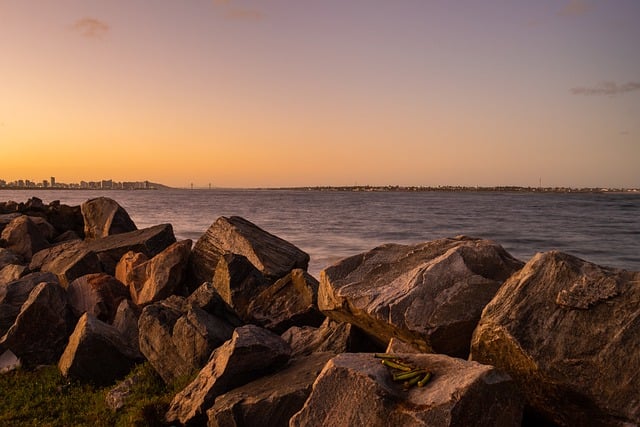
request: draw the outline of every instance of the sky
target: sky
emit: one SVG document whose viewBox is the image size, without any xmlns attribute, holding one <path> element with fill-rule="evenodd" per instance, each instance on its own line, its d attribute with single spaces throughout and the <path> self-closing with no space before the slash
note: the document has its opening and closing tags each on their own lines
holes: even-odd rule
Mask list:
<svg viewBox="0 0 640 427">
<path fill-rule="evenodd" d="M 177 187 L 264 187 L 368 185 L 500 185 L 640 188 L 640 0 L 551 0 L 529 1 L 497 0 L 321 0 L 0 0 L 0 180 L 42 180 L 54 176 L 59 183 L 112 179 L 119 181 L 147 180 Z"/>
</svg>

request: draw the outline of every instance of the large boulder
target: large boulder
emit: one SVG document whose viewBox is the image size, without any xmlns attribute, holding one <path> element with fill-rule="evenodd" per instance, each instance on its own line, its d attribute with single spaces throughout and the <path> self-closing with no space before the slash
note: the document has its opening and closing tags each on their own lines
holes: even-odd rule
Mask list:
<svg viewBox="0 0 640 427">
<path fill-rule="evenodd" d="M 138 305 L 144 305 L 164 299 L 174 294 L 186 294 L 184 283 L 189 256 L 192 244 L 190 239 L 174 243 L 148 261 L 140 262 L 147 257 L 142 254 L 137 254 L 129 252 L 123 256 L 116 268 L 116 273 L 128 287 L 133 301 Z"/>
<path fill-rule="evenodd" d="M 126 233 L 112 235 L 99 239 L 84 241 L 74 241 L 62 243 L 40 252 L 34 257 L 30 265 L 31 270 L 49 271 L 57 275 L 62 285 L 66 286 L 73 280 L 86 274 L 104 272 L 113 276 L 115 275 L 116 266 L 122 257 L 129 251 L 139 252 L 150 258 L 161 252 L 176 241 L 171 224 L 163 224 Z"/>
<path fill-rule="evenodd" d="M 225 320 L 210 314 L 199 307 L 189 303 L 183 297 L 173 296 L 165 300 L 146 306 L 143 310 L 138 322 L 140 350 L 143 354 L 166 383 L 171 383 L 190 374 L 205 365 L 212 351 L 230 338 L 233 332 L 233 327 Z"/>
<path fill-rule="evenodd" d="M 241 426 L 261 425 L 273 427 L 289 427 L 289 419 L 302 408 L 311 391 L 313 383 L 328 360 L 335 356 L 333 353 L 318 353 L 292 360 L 288 366 L 282 370 L 237 388 L 216 398 L 213 406 L 207 411 L 208 427 Z"/>
<path fill-rule="evenodd" d="M 508 280 L 485 309 L 473 338 L 471 358 L 480 362 L 494 365 L 508 372 L 518 384 L 524 394 L 528 405 L 544 417 L 560 425 L 599 425 L 616 426 L 640 424 L 640 376 L 636 374 L 640 367 L 640 273 L 601 267 L 564 253 L 553 251 L 535 255 L 521 271 Z"/>
<path fill-rule="evenodd" d="M 6 226 L 13 220 L 18 217 L 22 215 L 21 213 L 17 212 L 11 212 L 13 213 L 8 213 L 0 214 L 0 235 Z M 0 210 L 1 213 L 3 211 L 1 210 Z M 1 202 L 4 203 L 6 202 Z"/>
<path fill-rule="evenodd" d="M 210 314 L 225 320 L 235 328 L 244 324 L 235 311 L 221 296 L 211 282 L 205 282 L 200 286 L 186 299 L 187 303 L 191 304 L 200 308 Z"/>
<path fill-rule="evenodd" d="M 252 381 L 277 369 L 286 364 L 290 356 L 290 348 L 280 337 L 269 331 L 253 325 L 248 325 L 236 328 L 231 339 L 214 351 L 208 362 L 202 369 L 192 383 L 175 396 L 166 415 L 166 420 L 170 423 L 195 424 L 200 425 L 206 422 L 206 412 L 213 404 L 217 396 Z"/>
<path fill-rule="evenodd" d="M 399 354 L 403 359 L 414 366 L 429 370 L 433 375 L 431 381 L 422 387 L 415 386 L 406 391 L 401 383 L 394 382 L 389 369 L 371 354 L 362 353 L 356 354 L 345 353 L 337 356 L 328 362 L 314 384 L 312 392 L 301 411 L 290 419 L 290 426 L 322 425 L 347 427 L 356 425 L 377 426 L 401 425 L 422 426 L 521 426 L 522 403 L 509 376 L 489 366 L 441 355 L 429 354 Z"/>
<path fill-rule="evenodd" d="M 294 269 L 289 274 L 268 287 L 258 294 L 251 302 L 248 309 L 248 313 L 251 317 L 253 322 L 275 332 L 280 334 L 292 326 L 303 326 L 307 325 L 318 327 L 326 317 L 318 310 L 317 303 L 318 281 L 302 269 Z"/>
<path fill-rule="evenodd" d="M 0 247 L 0 269 L 1 269 L 8 265 L 16 264 L 20 264 L 20 260 L 19 259 L 13 252 L 7 249 Z"/>
<path fill-rule="evenodd" d="M 21 309 L 13 325 L 0 340 L 0 352 L 9 349 L 19 358 L 25 366 L 31 367 L 39 365 L 56 363 L 63 351 L 72 327 L 72 322 L 65 290 L 58 284 L 42 282 L 33 289 Z"/>
<path fill-rule="evenodd" d="M 14 323 L 23 305 L 28 298 L 32 290 L 40 283 L 45 282 L 54 284 L 58 284 L 56 276 L 50 273 L 44 273 L 36 272 L 24 276 L 18 279 L 5 284 L 0 284 L 0 337 L 5 334 Z M 4 268 L 9 268 L 12 266 L 8 266 Z"/>
<path fill-rule="evenodd" d="M 27 267 L 22 265 L 16 264 L 10 264 L 0 268 L 0 286 L 7 283 L 17 280 L 26 274 L 28 271 Z"/>
<path fill-rule="evenodd" d="M 127 345 L 117 329 L 110 325 L 101 321 L 89 313 L 85 313 L 79 320 L 59 361 L 58 366 L 62 374 L 67 377 L 98 385 L 105 385 L 114 383 L 118 379 L 124 377 L 135 364 L 139 357 L 139 353 Z"/>
<path fill-rule="evenodd" d="M 71 206 L 63 204 L 56 200 L 49 203 L 45 211 L 47 220 L 60 234 L 64 234 L 71 231 L 75 236 L 82 238 L 84 237 L 84 221 L 80 206 Z"/>
<path fill-rule="evenodd" d="M 211 281 L 219 258 L 226 253 L 231 253 L 243 255 L 263 274 L 269 279 L 274 281 L 284 276 L 295 268 L 301 268 L 306 270 L 309 260 L 309 255 L 290 243 L 278 237 L 271 234 L 245 219 L 235 216 L 218 218 L 194 246 L 191 262 L 191 268 L 196 284 Z"/>
<path fill-rule="evenodd" d="M 140 353 L 139 342 L 139 332 L 138 323 L 141 312 L 142 311 L 128 299 L 123 299 L 118 306 L 112 325 L 119 331 L 122 337 L 129 347 Z"/>
<path fill-rule="evenodd" d="M 67 289 L 68 301 L 74 315 L 79 318 L 85 313 L 88 313 L 100 320 L 109 324 L 113 322 L 119 305 L 121 301 L 127 299 L 129 295 L 128 289 L 119 281 L 110 275 L 103 273 L 95 273 L 82 276 L 70 283 Z"/>
<path fill-rule="evenodd" d="M 17 255 L 26 260 L 30 260 L 35 253 L 49 246 L 48 242 L 39 228 L 28 216 L 23 215 L 17 217 L 10 222 L 3 230 L 0 238 L 5 241 L 5 247 Z"/>
<path fill-rule="evenodd" d="M 506 279 L 524 265 L 511 256 L 499 245 L 491 241 L 460 236 L 455 238 L 442 239 L 415 245 L 386 244 L 368 252 L 345 259 L 322 271 L 318 299 L 319 308 L 328 316 L 336 320 L 353 323 L 385 345 L 393 337 L 397 337 L 425 352 L 441 353 L 464 358 L 468 355 L 471 337 L 483 309 Z"/>
<path fill-rule="evenodd" d="M 127 212 L 115 201 L 109 198 L 102 197 L 88 200 L 81 205 L 81 210 L 84 221 L 84 233 L 86 239 L 95 239 L 105 237 L 111 235 L 133 231 L 137 229 Z"/>
</svg>

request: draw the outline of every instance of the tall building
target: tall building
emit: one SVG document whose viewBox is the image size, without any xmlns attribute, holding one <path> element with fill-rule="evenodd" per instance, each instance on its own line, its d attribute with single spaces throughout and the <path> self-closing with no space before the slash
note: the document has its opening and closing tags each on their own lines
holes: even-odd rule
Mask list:
<svg viewBox="0 0 640 427">
<path fill-rule="evenodd" d="M 56 187 L 56 182 L 55 177 L 52 176 L 50 180 L 50 184 L 52 188 L 55 187 Z"/>
</svg>

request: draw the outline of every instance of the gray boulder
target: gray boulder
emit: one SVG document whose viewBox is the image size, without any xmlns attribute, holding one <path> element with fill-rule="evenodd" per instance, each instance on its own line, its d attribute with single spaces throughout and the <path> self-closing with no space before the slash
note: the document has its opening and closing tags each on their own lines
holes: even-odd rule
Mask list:
<svg viewBox="0 0 640 427">
<path fill-rule="evenodd" d="M 287 367 L 273 374 L 259 379 L 237 388 L 216 398 L 213 407 L 207 411 L 208 427 L 263 425 L 273 427 L 289 427 L 289 419 L 302 408 L 311 391 L 313 383 L 328 360 L 335 356 L 333 353 L 317 353 L 312 355 L 292 360 Z"/>
<path fill-rule="evenodd" d="M 95 239 L 105 237 L 111 235 L 133 231 L 137 229 L 127 212 L 115 201 L 109 198 L 103 197 L 92 199 L 85 202 L 81 205 L 81 210 L 84 221 L 84 233 L 86 239 Z"/>
<path fill-rule="evenodd" d="M 33 289 L 21 309 L 13 325 L 0 340 L 0 352 L 9 349 L 19 358 L 25 366 L 32 367 L 42 364 L 52 364 L 57 362 L 64 349 L 72 327 L 72 322 L 65 291 L 60 285 L 51 283 L 42 282 Z"/>
<path fill-rule="evenodd" d="M 124 377 L 132 368 L 138 359 L 139 354 L 127 345 L 117 329 L 110 325 L 101 321 L 89 313 L 85 313 L 79 320 L 59 361 L 58 366 L 63 376 L 98 385 L 106 385 L 114 383 L 118 379 Z"/>
<path fill-rule="evenodd" d="M 69 284 L 67 289 L 68 301 L 74 315 L 78 318 L 85 313 L 88 313 L 100 320 L 107 323 L 112 323 L 115 317 L 117 309 L 121 302 L 129 297 L 128 289 L 119 281 L 110 275 L 103 273 L 94 273 L 79 277 Z"/>
<path fill-rule="evenodd" d="M 400 354 L 402 358 L 414 366 L 427 369 L 433 374 L 431 381 L 422 387 L 415 386 L 406 391 L 402 384 L 393 381 L 390 370 L 371 354 L 352 354 L 346 353 L 337 356 L 328 362 L 314 384 L 311 394 L 302 409 L 290 421 L 291 427 L 314 425 L 339 426 L 388 426 L 392 425 L 431 426 L 521 426 L 522 403 L 509 376 L 489 366 L 441 355 L 429 354 Z"/>
<path fill-rule="evenodd" d="M 269 286 L 252 299 L 248 309 L 248 315 L 252 318 L 252 322 L 280 334 L 292 326 L 303 326 L 307 325 L 318 327 L 326 317 L 318 310 L 317 303 L 318 281 L 302 269 L 294 269 L 286 276 Z"/>
<path fill-rule="evenodd" d="M 166 420 L 170 423 L 179 422 L 186 425 L 200 425 L 206 422 L 206 411 L 211 407 L 218 396 L 276 370 L 286 364 L 290 355 L 290 348 L 280 337 L 269 331 L 253 325 L 246 325 L 235 330 L 231 339 L 214 351 L 205 367 L 201 370 L 195 380 L 175 396 L 166 415 Z"/>
<path fill-rule="evenodd" d="M 424 352 L 434 352 L 467 358 L 472 334 L 483 309 L 506 279 L 524 265 L 511 256 L 499 245 L 491 241 L 461 237 L 437 240 L 415 245 L 386 244 L 368 252 L 345 259 L 321 272 L 318 304 L 323 313 L 335 320 L 354 323 L 385 346 L 392 337 L 399 338 Z"/>
<path fill-rule="evenodd" d="M 40 230 L 30 217 L 23 215 L 15 218 L 5 227 L 1 234 L 0 238 L 5 241 L 5 247 L 15 254 L 21 257 L 25 260 L 30 260 L 35 253 L 49 246 L 49 243 Z"/>
<path fill-rule="evenodd" d="M 271 234 L 245 219 L 235 216 L 218 218 L 194 246 L 191 262 L 191 270 L 195 281 L 198 285 L 204 282 L 211 281 L 219 258 L 226 253 L 231 253 L 243 255 L 263 274 L 270 280 L 274 281 L 284 276 L 295 268 L 308 269 L 309 255 L 290 243 Z"/>
<path fill-rule="evenodd" d="M 640 376 L 636 374 L 640 366 L 640 273 L 601 267 L 564 253 L 553 251 L 535 255 L 520 272 L 509 278 L 484 311 L 473 338 L 471 357 L 475 360 L 493 365 L 506 371 L 513 377 L 525 396 L 528 405 L 547 419 L 564 426 L 587 425 L 623 426 L 640 424 Z"/>
</svg>

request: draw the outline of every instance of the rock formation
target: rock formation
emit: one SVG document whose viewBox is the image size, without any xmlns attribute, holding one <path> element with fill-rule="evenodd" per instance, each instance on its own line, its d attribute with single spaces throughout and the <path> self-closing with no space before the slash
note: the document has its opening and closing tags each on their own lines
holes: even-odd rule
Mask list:
<svg viewBox="0 0 640 427">
<path fill-rule="evenodd" d="M 105 237 L 111 235 L 133 231 L 137 229 L 127 212 L 115 201 L 109 198 L 104 197 L 100 197 L 86 201 L 81 206 L 81 210 L 84 221 L 84 233 L 86 239 L 95 239 Z"/>
</svg>

